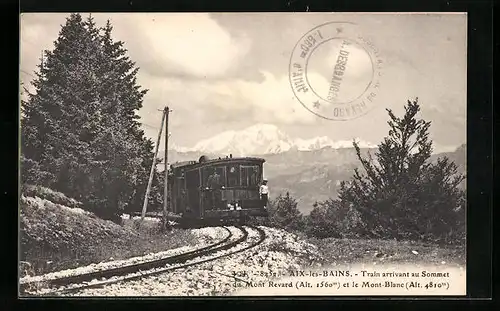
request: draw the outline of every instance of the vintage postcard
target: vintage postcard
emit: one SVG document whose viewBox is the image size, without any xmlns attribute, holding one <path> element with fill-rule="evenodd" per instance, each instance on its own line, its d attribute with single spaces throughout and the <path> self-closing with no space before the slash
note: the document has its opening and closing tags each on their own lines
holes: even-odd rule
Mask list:
<svg viewBox="0 0 500 311">
<path fill-rule="evenodd" d="M 466 120 L 467 14 L 461 13 L 90 13 L 22 13 L 20 20 L 20 118 L 19 289 L 20 297 L 119 296 L 415 296 L 466 295 Z"/>
</svg>

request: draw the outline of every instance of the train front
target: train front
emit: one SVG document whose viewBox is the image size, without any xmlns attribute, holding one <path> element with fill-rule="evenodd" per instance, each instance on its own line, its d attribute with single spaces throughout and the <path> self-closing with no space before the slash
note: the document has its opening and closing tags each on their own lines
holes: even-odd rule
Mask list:
<svg viewBox="0 0 500 311">
<path fill-rule="evenodd" d="M 262 217 L 268 217 L 267 206 L 268 186 L 266 181 L 263 177 L 263 164 L 266 160 L 259 158 L 231 158 L 229 159 L 224 159 L 218 163 L 209 167 L 204 170 L 204 178 L 207 187 L 210 191 L 205 192 L 205 200 L 203 218 L 208 219 L 239 219 L 253 216 Z"/>
</svg>

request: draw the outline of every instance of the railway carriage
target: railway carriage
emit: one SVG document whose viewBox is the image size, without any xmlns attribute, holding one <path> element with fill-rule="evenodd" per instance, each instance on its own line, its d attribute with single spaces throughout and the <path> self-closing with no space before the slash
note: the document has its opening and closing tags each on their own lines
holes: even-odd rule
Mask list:
<svg viewBox="0 0 500 311">
<path fill-rule="evenodd" d="M 244 219 L 254 216 L 266 217 L 268 213 L 259 195 L 259 188 L 263 180 L 263 169 L 264 159 L 253 157 L 244 157 L 234 158 L 230 156 L 225 158 L 211 159 L 203 156 L 197 161 L 189 161 L 171 164 L 168 179 L 170 198 L 169 206 L 174 215 L 180 215 L 182 220 L 197 220 L 214 221 L 229 219 Z"/>
</svg>

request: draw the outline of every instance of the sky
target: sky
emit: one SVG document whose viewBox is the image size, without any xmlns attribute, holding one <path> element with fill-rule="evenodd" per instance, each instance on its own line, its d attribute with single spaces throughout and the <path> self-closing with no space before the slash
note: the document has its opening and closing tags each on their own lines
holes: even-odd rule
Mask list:
<svg viewBox="0 0 500 311">
<path fill-rule="evenodd" d="M 142 87 L 149 90 L 139 111 L 146 135 L 156 140 L 162 114 L 159 110 L 168 105 L 172 111 L 169 118 L 169 130 L 174 144 L 190 147 L 200 140 L 227 130 L 239 130 L 257 123 L 273 124 L 292 137 L 306 139 L 318 136 L 327 136 L 334 140 L 349 140 L 356 137 L 377 145 L 388 132 L 388 115 L 386 109 L 391 109 L 400 116 L 408 99 L 418 97 L 422 110 L 419 117 L 432 122 L 430 133 L 437 149 L 448 149 L 466 142 L 466 98 L 467 22 L 465 14 L 402 14 L 286 13 L 98 13 L 92 13 L 99 27 L 109 19 L 114 27 L 113 37 L 124 42 L 129 56 L 139 67 L 138 82 Z M 292 90 L 289 79 L 289 63 L 295 46 L 302 36 L 315 27 L 331 21 L 357 23 L 356 34 L 371 41 L 381 62 L 379 85 L 372 108 L 363 116 L 345 121 L 334 121 L 321 118 L 304 108 Z M 41 50 L 51 50 L 68 13 L 32 13 L 21 15 L 20 66 L 22 82 L 27 85 L 40 62 Z M 327 90 L 336 58 L 327 48 L 319 48 L 311 58 L 309 72 L 311 82 L 323 93 Z M 353 53 L 345 73 L 364 73 L 360 68 L 368 63 L 366 55 Z M 359 89 L 351 85 L 354 93 Z M 360 77 L 361 84 L 367 82 Z"/>
</svg>

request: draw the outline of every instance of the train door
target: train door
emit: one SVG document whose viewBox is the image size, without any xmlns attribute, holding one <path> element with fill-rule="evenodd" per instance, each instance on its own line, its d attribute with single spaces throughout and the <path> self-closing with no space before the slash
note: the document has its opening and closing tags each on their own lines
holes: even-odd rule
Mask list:
<svg viewBox="0 0 500 311">
<path fill-rule="evenodd" d="M 240 170 L 240 185 L 244 187 L 248 187 L 250 188 L 254 187 L 258 187 L 260 183 L 262 178 L 261 169 L 259 165 L 241 165 Z"/>
<path fill-rule="evenodd" d="M 196 170 L 191 170 L 186 172 L 186 178 L 187 200 L 185 209 L 185 213 L 192 216 L 197 218 L 201 216 L 200 211 L 200 198 L 199 194 L 200 182 L 200 173 L 199 169 L 194 169 Z"/>
<path fill-rule="evenodd" d="M 240 165 L 240 183 L 243 190 L 239 194 L 241 198 L 241 205 L 243 209 L 249 208 L 253 206 L 259 205 L 254 202 L 260 201 L 258 188 L 260 184 L 262 177 L 262 173 L 261 166 L 253 164 L 249 164 L 245 165 Z"/>
<path fill-rule="evenodd" d="M 222 209 L 226 206 L 222 200 L 222 196 L 221 189 L 226 186 L 226 166 L 210 166 L 202 168 L 202 211 L 209 210 L 215 210 Z"/>
<path fill-rule="evenodd" d="M 183 170 L 181 174 L 181 175 L 175 177 L 175 183 L 174 181 L 175 186 L 172 192 L 174 200 L 172 200 L 173 204 L 173 211 L 174 213 L 178 213 L 183 212 L 185 208 L 187 203 L 187 193 L 185 185 L 185 178 Z"/>
</svg>

